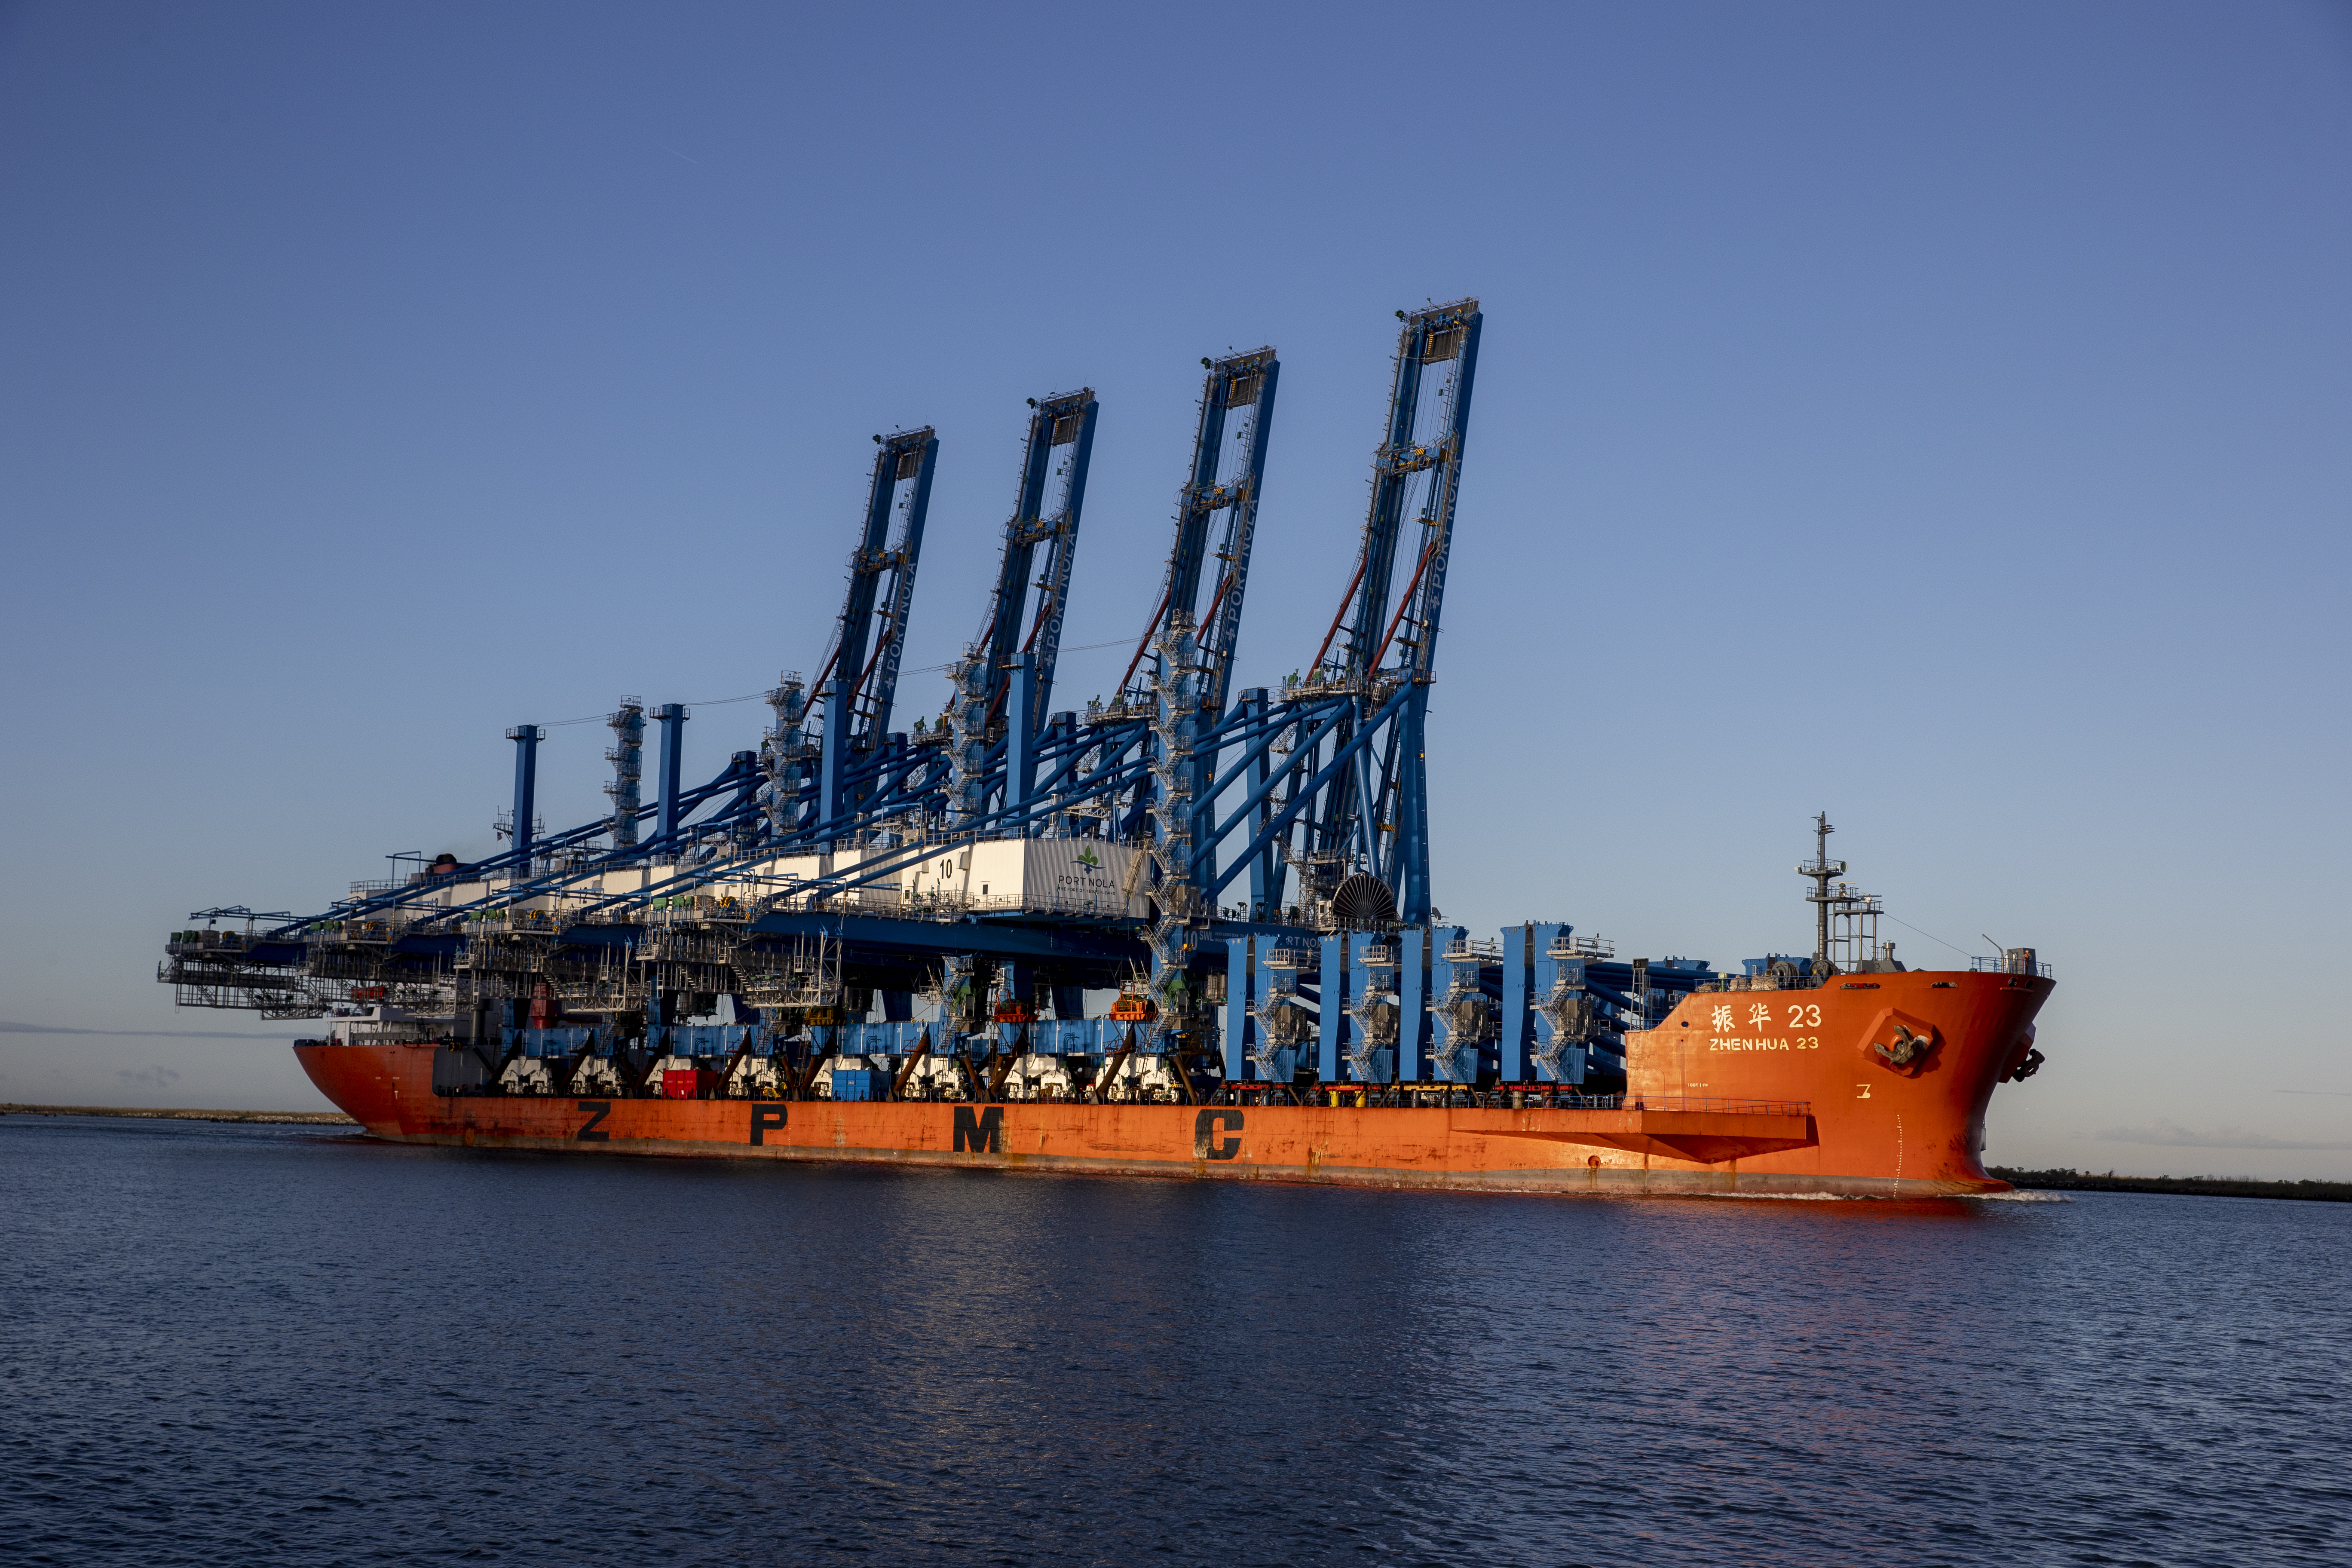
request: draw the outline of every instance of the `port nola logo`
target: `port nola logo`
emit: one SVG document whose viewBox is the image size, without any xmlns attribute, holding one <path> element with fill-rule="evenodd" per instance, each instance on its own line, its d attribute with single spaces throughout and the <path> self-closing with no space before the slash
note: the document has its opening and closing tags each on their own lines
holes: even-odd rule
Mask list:
<svg viewBox="0 0 2352 1568">
<path fill-rule="evenodd" d="M 1100 874 L 1104 861 L 1090 847 L 1081 847 L 1068 869 L 1058 877 L 1058 887 L 1061 891 L 1096 894 L 1115 889 L 1115 879 Z"/>
</svg>

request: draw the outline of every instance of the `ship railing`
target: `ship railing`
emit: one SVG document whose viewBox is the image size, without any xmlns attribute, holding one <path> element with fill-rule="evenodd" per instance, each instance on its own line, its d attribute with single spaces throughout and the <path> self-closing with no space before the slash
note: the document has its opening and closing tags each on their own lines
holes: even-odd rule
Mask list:
<svg viewBox="0 0 2352 1568">
<path fill-rule="evenodd" d="M 900 909 L 902 901 L 897 889 L 885 887 L 863 887 L 825 890 L 811 887 L 764 897 L 754 906 L 747 907 L 743 920 L 753 920 L 771 910 L 819 910 L 833 912 L 892 912 Z"/>
<path fill-rule="evenodd" d="M 1747 992 L 1798 991 L 1822 988 L 1836 977 L 1852 972 L 1841 970 L 1832 973 L 1778 976 L 1769 973 L 1754 975 L 1721 973 L 1696 982 L 1688 988 L 1694 993 L 1722 994 Z"/>
<path fill-rule="evenodd" d="M 829 909 L 855 902 L 855 895 L 862 890 L 877 906 L 901 910 L 910 918 L 954 919 L 968 913 L 1007 913 L 1026 912 L 1115 919 L 1126 916 L 1129 902 L 1119 890 L 1091 890 L 1083 896 L 1042 892 L 980 895 L 955 891 L 918 893 L 902 897 L 896 889 L 853 889 L 851 895 L 833 894 L 824 902 Z"/>
<path fill-rule="evenodd" d="M 1525 1108 L 1683 1112 L 1789 1116 L 1808 1116 L 1812 1113 L 1810 1100 L 1636 1094 L 1588 1095 L 1559 1090 L 1545 1083 L 1500 1086 L 1507 1103 L 1514 1097 L 1523 1100 Z"/>
<path fill-rule="evenodd" d="M 386 945 L 400 937 L 417 919 L 407 911 L 387 910 L 370 916 L 328 920 L 308 923 L 300 933 L 301 940 L 314 948 L 358 945 Z"/>
<path fill-rule="evenodd" d="M 2055 978 L 2052 965 L 2034 959 L 2004 954 L 1990 956 L 1976 956 L 1971 959 L 1971 971 L 1982 973 L 2000 973 L 2030 975 L 2043 978 Z"/>
<path fill-rule="evenodd" d="M 1650 1110 L 1790 1116 L 1811 1116 L 1811 1109 L 1810 1100 L 1759 1100 L 1711 1097 L 1638 1095 L 1605 1097 L 1618 1101 L 1617 1109 Z"/>
<path fill-rule="evenodd" d="M 468 912 L 463 916 L 460 935 L 522 935 L 552 937 L 560 933 L 563 924 L 561 911 L 546 909 L 520 909 L 502 907 Z"/>
<path fill-rule="evenodd" d="M 968 896 L 961 900 L 963 907 L 974 912 L 1003 912 L 1024 911 L 1097 915 L 1111 919 L 1126 915 L 1129 901 L 1118 890 L 1091 889 L 1085 895 L 1064 895 L 1058 892 L 1028 892 L 1008 895 Z"/>
<path fill-rule="evenodd" d="M 242 932 L 205 930 L 176 932 L 166 942 L 167 954 L 184 955 L 242 957 L 249 944 Z"/>
<path fill-rule="evenodd" d="M 1222 1103 L 1242 1103 L 1251 1096 L 1266 1097 L 1265 1103 L 1328 1104 L 1351 1107 L 1406 1107 L 1534 1110 L 1542 1110 L 1684 1112 L 1810 1118 L 1812 1105 L 1807 1100 L 1628 1094 L 1587 1095 L 1549 1083 L 1504 1084 L 1483 1088 L 1463 1083 L 1427 1082 L 1382 1084 L 1354 1081 L 1324 1082 L 1310 1089 L 1265 1080 L 1227 1081 L 1217 1093 Z"/>
<path fill-rule="evenodd" d="M 711 923 L 745 924 L 761 912 L 760 901 L 731 891 L 725 894 L 682 894 L 656 897 L 647 904 L 642 921 L 648 926 L 697 925 Z M 589 907 L 588 900 L 583 900 L 582 909 Z"/>
</svg>

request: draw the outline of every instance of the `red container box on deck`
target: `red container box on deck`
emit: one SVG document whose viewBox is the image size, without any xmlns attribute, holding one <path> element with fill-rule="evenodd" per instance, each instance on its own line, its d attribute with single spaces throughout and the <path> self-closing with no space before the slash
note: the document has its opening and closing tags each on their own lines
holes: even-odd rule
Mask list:
<svg viewBox="0 0 2352 1568">
<path fill-rule="evenodd" d="M 688 1069 L 666 1069 L 662 1076 L 662 1098 L 689 1100 L 701 1098 L 707 1089 L 714 1084 L 719 1074 L 709 1069 L 692 1068 Z"/>
</svg>

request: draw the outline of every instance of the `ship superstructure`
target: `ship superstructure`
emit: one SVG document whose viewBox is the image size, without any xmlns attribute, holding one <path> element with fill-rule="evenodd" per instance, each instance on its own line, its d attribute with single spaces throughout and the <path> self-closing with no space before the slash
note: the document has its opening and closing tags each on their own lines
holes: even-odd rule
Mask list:
<svg viewBox="0 0 2352 1568">
<path fill-rule="evenodd" d="M 1627 958 L 1563 921 L 1524 921 L 1486 939 L 1442 921 L 1433 902 L 1425 731 L 1484 317 L 1470 299 L 1403 312 L 1365 521 L 1330 618 L 1277 594 L 1275 612 L 1315 650 L 1278 688 L 1233 684 L 1281 370 L 1272 348 L 1206 359 L 1198 422 L 1160 592 L 1109 699 L 1057 707 L 1055 681 L 1100 404 L 1091 389 L 1030 400 L 1019 479 L 981 631 L 950 668 L 945 708 L 892 729 L 940 439 L 929 426 L 878 436 L 842 608 L 813 679 L 788 670 L 767 695 L 770 726 L 700 784 L 685 773 L 686 705 L 624 698 L 610 717 L 611 814 L 551 834 L 534 815 L 542 726 L 519 724 L 504 850 L 477 862 L 415 858 L 312 916 L 215 908 L 172 939 L 161 975 L 181 1003 L 329 1021 L 303 1061 L 329 1092 L 388 1136 L 606 1142 L 642 1121 L 650 1145 L 793 1148 L 790 1113 L 763 1110 L 732 1139 L 742 1108 L 821 1101 L 871 1122 L 872 1139 L 830 1148 L 914 1151 L 1002 1106 L 1048 1107 L 1109 1168 L 1123 1161 L 1083 1107 L 1166 1110 L 1187 1149 L 1199 1117 L 1388 1114 L 1781 1118 L 1767 1132 L 1723 1133 L 1732 1163 L 1819 1146 L 1820 1109 L 1797 1076 L 1732 1072 L 1742 1089 L 1658 1078 L 1657 1048 L 1705 1017 L 1710 1040 L 1762 1039 L 1759 994 L 1801 995 L 1799 1039 L 1878 990 L 1926 988 L 1892 1034 L 1856 1013 L 1850 1026 L 1932 1075 L 1964 1055 L 1996 1078 L 2029 1070 L 2031 1011 L 1975 1018 L 2000 1037 L 1958 1041 L 1948 1005 L 1876 941 L 1877 901 L 1838 880 L 1818 823 L 1815 952 L 1718 969 L 1695 958 Z M 2048 991 L 2035 956 L 2020 949 L 1989 964 L 2012 1005 Z M 1970 1147 L 1935 1179 L 1983 1184 Z"/>
</svg>

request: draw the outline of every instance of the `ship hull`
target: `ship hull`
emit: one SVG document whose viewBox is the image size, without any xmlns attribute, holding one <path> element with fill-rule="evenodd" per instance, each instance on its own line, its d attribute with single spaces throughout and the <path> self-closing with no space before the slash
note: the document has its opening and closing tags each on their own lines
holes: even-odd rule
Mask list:
<svg viewBox="0 0 2352 1568">
<path fill-rule="evenodd" d="M 1995 1085 L 2023 1055 L 2049 981 L 2015 975 L 1911 973 L 1864 977 L 1808 990 L 1700 994 L 1685 999 L 1657 1028 L 1630 1037 L 1631 1079 L 1623 1108 L 1588 1110 L 1510 1105 L 1507 1089 L 1486 1105 L 971 1103 L 563 1098 L 435 1092 L 432 1044 L 300 1044 L 296 1055 L 320 1090 L 377 1137 L 413 1143 L 570 1152 L 877 1163 L 1035 1171 L 1559 1194 L 1958 1195 L 2005 1190 L 1980 1164 L 1983 1115 Z"/>
</svg>

